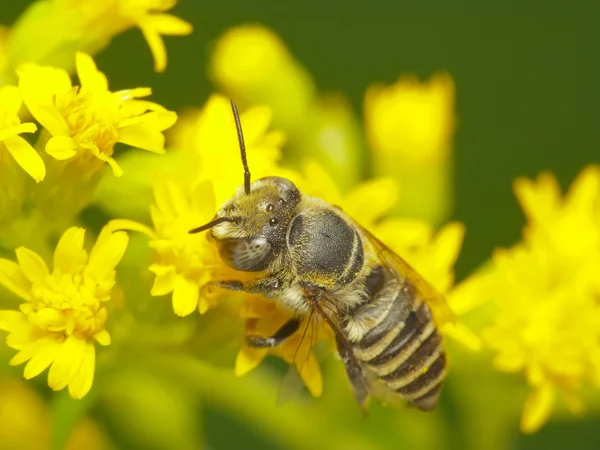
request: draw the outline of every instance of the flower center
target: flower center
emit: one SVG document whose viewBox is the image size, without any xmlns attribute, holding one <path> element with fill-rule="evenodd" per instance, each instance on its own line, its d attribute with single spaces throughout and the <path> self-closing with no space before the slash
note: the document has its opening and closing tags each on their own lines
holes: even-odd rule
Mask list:
<svg viewBox="0 0 600 450">
<path fill-rule="evenodd" d="M 118 132 L 116 126 L 118 119 L 118 105 L 112 103 L 110 97 L 100 98 L 94 98 L 93 94 L 84 88 L 74 87 L 68 92 L 55 98 L 55 105 L 65 120 L 71 133 L 71 137 L 82 147 L 90 149 L 97 146 L 99 152 L 108 156 L 112 155 L 114 146 L 118 138 Z"/>
<path fill-rule="evenodd" d="M 24 310 L 31 322 L 48 331 L 63 333 L 65 337 L 75 335 L 85 338 L 90 338 L 104 329 L 107 313 L 101 303 L 110 299 L 110 290 L 113 283 L 105 283 L 101 286 L 88 276 L 82 275 L 63 274 L 57 270 L 42 283 L 33 285 L 31 302 L 23 306 Z"/>
</svg>

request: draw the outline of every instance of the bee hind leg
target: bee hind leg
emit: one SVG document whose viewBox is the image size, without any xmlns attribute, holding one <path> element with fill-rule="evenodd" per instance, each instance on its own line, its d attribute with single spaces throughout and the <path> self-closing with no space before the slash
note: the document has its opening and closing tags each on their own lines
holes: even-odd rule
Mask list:
<svg viewBox="0 0 600 450">
<path fill-rule="evenodd" d="M 368 400 L 370 392 L 369 391 L 362 368 L 357 364 L 354 358 L 350 354 L 351 350 L 338 339 L 336 339 L 338 352 L 345 365 L 347 374 L 353 388 L 355 398 L 363 413 L 366 414 Z"/>
</svg>

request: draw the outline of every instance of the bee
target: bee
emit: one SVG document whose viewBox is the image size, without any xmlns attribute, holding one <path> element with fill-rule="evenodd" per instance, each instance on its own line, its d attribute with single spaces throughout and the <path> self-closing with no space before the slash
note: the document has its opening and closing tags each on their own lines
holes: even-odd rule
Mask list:
<svg viewBox="0 0 600 450">
<path fill-rule="evenodd" d="M 288 179 L 271 176 L 251 182 L 242 129 L 236 105 L 232 100 L 231 105 L 236 126 L 245 180 L 233 197 L 225 202 L 211 222 L 189 231 L 193 233 L 209 230 L 225 263 L 236 270 L 260 274 L 257 281 L 219 280 L 215 283 L 222 288 L 262 295 L 277 302 L 295 315 L 270 337 L 246 336 L 247 345 L 257 348 L 272 348 L 281 344 L 299 329 L 302 319 L 315 311 L 335 332 L 338 352 L 344 364 L 357 401 L 364 410 L 368 398 L 375 396 L 405 401 L 423 411 L 430 411 L 436 406 L 446 372 L 446 359 L 441 336 L 433 314 L 439 312 L 440 317 L 452 317 L 443 297 L 399 256 L 340 209 L 318 198 L 305 195 Z"/>
</svg>

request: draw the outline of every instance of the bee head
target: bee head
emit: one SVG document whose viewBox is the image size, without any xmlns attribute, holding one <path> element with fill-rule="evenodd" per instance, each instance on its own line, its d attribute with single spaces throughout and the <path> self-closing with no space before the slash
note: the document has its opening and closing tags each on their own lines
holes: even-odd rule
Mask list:
<svg viewBox="0 0 600 450">
<path fill-rule="evenodd" d="M 221 257 L 226 264 L 237 270 L 254 272 L 265 270 L 285 247 L 288 226 L 295 214 L 295 210 L 301 196 L 299 191 L 291 181 L 278 177 L 265 177 L 250 184 L 250 174 L 246 159 L 245 149 L 238 112 L 235 103 L 231 102 L 237 129 L 244 170 L 244 185 L 240 187 L 234 196 L 223 205 L 211 222 L 189 231 L 195 233 L 211 229 L 211 236 L 216 240 Z"/>
</svg>

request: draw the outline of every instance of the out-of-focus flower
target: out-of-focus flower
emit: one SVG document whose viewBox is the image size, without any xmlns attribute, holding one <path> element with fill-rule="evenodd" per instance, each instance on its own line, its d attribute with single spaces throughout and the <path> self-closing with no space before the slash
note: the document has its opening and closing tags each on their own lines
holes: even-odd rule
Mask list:
<svg viewBox="0 0 600 450">
<path fill-rule="evenodd" d="M 0 398 L 0 420 L 3 425 L 0 429 L 0 440 L 3 450 L 39 450 L 49 448 L 49 415 L 42 398 L 29 386 L 23 380 L 17 380 L 2 376 L 0 380 L 0 390 L 2 394 Z"/>
<path fill-rule="evenodd" d="M 515 184 L 516 193 L 529 220 L 524 232 L 524 242 L 509 250 L 496 251 L 493 258 L 495 270 L 491 278 L 494 287 L 488 294 L 500 308 L 495 324 L 485 332 L 489 344 L 497 353 L 495 364 L 501 370 L 512 372 L 523 372 L 532 389 L 523 411 L 521 427 L 524 432 L 534 432 L 546 422 L 552 412 L 557 392 L 562 394 L 567 406 L 574 412 L 581 412 L 582 406 L 578 393 L 585 383 L 600 388 L 600 292 L 598 278 L 600 271 L 600 169 L 593 166 L 583 171 L 573 183 L 564 200 L 553 175 L 542 174 L 536 182 L 519 179 Z"/>
<path fill-rule="evenodd" d="M 413 76 L 403 76 L 394 84 L 390 86 L 375 85 L 369 88 L 365 97 L 365 126 L 372 150 L 384 156 L 418 162 L 426 162 L 445 158 L 451 149 L 451 137 L 454 130 L 454 83 L 448 74 L 443 73 L 433 76 L 428 82 L 422 83 Z M 383 160 L 377 160 L 379 165 L 385 164 Z"/>
<path fill-rule="evenodd" d="M 37 394 L 32 386 L 21 380 L 2 377 L 0 381 L 0 390 L 2 394 L 0 398 L 0 420 L 3 425 L 0 429 L 0 440 L 2 450 L 51 450 L 51 417 L 49 405 L 45 403 L 41 395 Z M 83 448 L 94 450 L 107 450 L 111 448 L 108 438 L 97 424 L 87 417 L 83 417 L 77 423 L 71 433 L 65 446 L 65 450 L 77 450 Z"/>
<path fill-rule="evenodd" d="M 15 68 L 26 62 L 33 62 L 60 67 L 69 71 L 72 67 L 72 55 L 75 50 L 94 54 L 105 48 L 114 36 L 133 27 L 138 27 L 142 32 L 154 56 L 155 70 L 161 72 L 166 68 L 167 57 L 162 35 L 186 35 L 192 32 L 191 24 L 165 12 L 175 6 L 177 0 L 111 0 L 99 2 L 94 0 L 42 0 L 33 4 L 21 17 L 12 30 L 9 48 L 9 57 L 10 65 Z"/>
<path fill-rule="evenodd" d="M 449 210 L 452 189 L 451 182 L 451 164 L 452 136 L 455 127 L 454 106 L 454 82 L 448 74 L 442 73 L 433 76 L 429 81 L 423 83 L 411 76 L 403 76 L 394 84 L 389 86 L 375 85 L 367 90 L 364 103 L 364 117 L 367 136 L 373 155 L 373 166 L 376 174 L 396 177 L 402 185 L 402 197 L 395 212 L 412 217 L 423 218 L 434 223 L 440 223 Z"/>
<path fill-rule="evenodd" d="M 22 133 L 31 133 L 35 132 L 37 128 L 33 122 L 21 123 L 18 114 L 21 107 L 22 103 L 18 88 L 14 86 L 7 85 L 0 88 L 0 152 L 8 151 L 17 163 L 33 178 L 38 182 L 43 180 L 46 172 L 44 163 L 39 155 L 31 145 L 26 140 L 18 135 Z M 4 156 L 0 156 L 1 161 Z"/>
<path fill-rule="evenodd" d="M 45 147 L 47 153 L 59 161 L 71 159 L 80 166 L 83 178 L 89 177 L 101 167 L 102 162 L 107 162 L 118 177 L 123 173 L 113 157 L 114 145 L 119 142 L 157 153 L 164 153 L 164 136 L 161 132 L 173 125 L 176 120 L 176 114 L 155 103 L 137 99 L 151 94 L 150 88 L 138 88 L 113 92 L 109 91 L 106 77 L 96 67 L 91 57 L 77 52 L 76 61 L 81 87 L 73 87 L 66 70 L 32 64 L 26 64 L 19 69 L 19 87 L 26 105 L 31 113 L 52 136 Z"/>
<path fill-rule="evenodd" d="M 290 53 L 283 42 L 274 32 L 260 25 L 245 25 L 228 30 L 218 41 L 212 54 L 209 71 L 214 82 L 225 92 L 243 105 L 267 105 L 272 110 L 276 125 L 281 127 L 290 133 L 303 123 L 314 99 L 315 88 L 309 74 Z"/>
<path fill-rule="evenodd" d="M 115 283 L 115 268 L 126 250 L 128 238 L 125 232 L 113 232 L 107 228 L 103 229 L 89 255 L 83 248 L 85 229 L 74 227 L 65 232 L 58 243 L 54 255 L 54 269 L 51 273 L 44 261 L 39 255 L 22 246 L 16 250 L 18 264 L 6 259 L 0 259 L 0 283 L 25 301 L 17 311 L 8 310 L 0 311 L 0 329 L 8 332 L 7 345 L 19 351 L 10 361 L 11 366 L 27 362 L 24 372 L 25 379 L 33 378 L 49 367 L 48 384 L 53 390 L 60 390 L 68 386 L 70 395 L 74 398 L 81 398 L 87 394 L 92 385 L 95 367 L 95 342 L 105 346 L 110 344 L 110 336 L 105 327 L 107 316 L 106 304 L 111 298 L 111 291 Z"/>
</svg>

